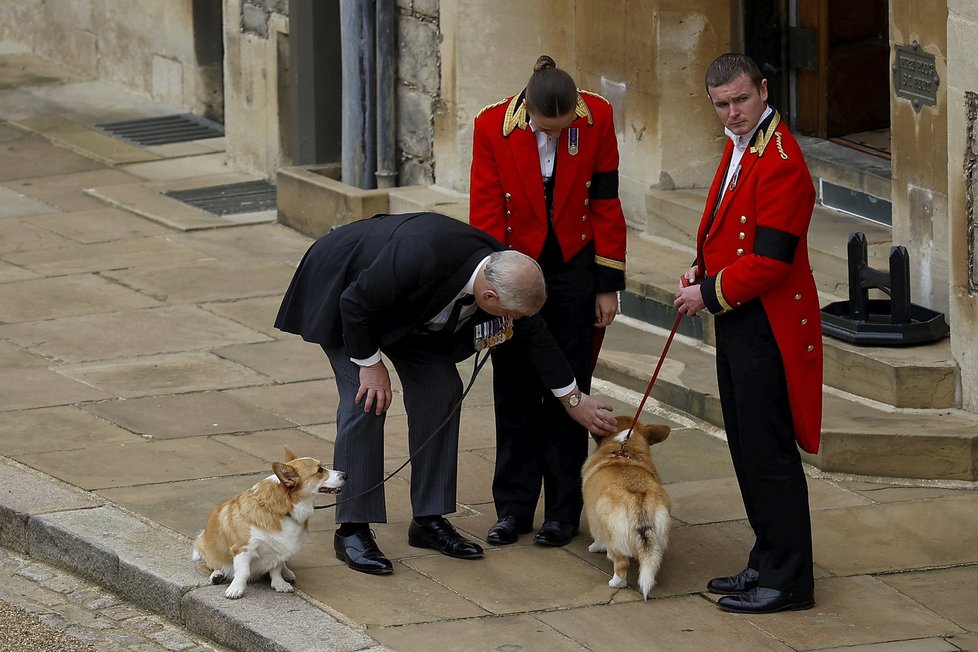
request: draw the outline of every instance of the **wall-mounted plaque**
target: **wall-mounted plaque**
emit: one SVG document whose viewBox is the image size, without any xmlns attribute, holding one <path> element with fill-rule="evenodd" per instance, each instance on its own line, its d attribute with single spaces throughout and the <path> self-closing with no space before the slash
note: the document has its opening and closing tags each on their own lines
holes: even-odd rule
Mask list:
<svg viewBox="0 0 978 652">
<path fill-rule="evenodd" d="M 935 56 L 922 50 L 915 40 L 911 45 L 895 45 L 896 56 L 893 68 L 894 86 L 896 96 L 909 99 L 912 103 L 915 110 L 919 111 L 922 105 L 935 106 L 937 99 L 937 90 L 940 82 L 936 69 Z"/>
</svg>

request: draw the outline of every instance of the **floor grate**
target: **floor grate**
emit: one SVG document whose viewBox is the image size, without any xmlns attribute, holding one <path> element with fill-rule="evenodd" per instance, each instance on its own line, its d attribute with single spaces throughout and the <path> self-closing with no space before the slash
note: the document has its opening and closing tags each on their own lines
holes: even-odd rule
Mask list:
<svg viewBox="0 0 978 652">
<path fill-rule="evenodd" d="M 226 215 L 271 210 L 276 208 L 276 187 L 267 181 L 254 181 L 189 190 L 164 192 L 164 195 L 217 215 Z"/>
<path fill-rule="evenodd" d="M 220 137 L 224 135 L 223 125 L 191 114 L 172 115 L 107 123 L 95 124 L 94 128 L 141 147 Z"/>
</svg>

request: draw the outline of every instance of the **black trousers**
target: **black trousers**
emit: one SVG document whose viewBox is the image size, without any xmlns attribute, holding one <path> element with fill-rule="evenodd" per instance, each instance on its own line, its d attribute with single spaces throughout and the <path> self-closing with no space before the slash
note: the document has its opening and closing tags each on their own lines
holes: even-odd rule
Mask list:
<svg viewBox="0 0 978 652">
<path fill-rule="evenodd" d="M 729 448 L 748 519 L 755 535 L 755 543 L 749 555 L 748 566 L 759 572 L 758 586 L 788 591 L 808 591 L 814 587 L 811 525 L 807 485 L 795 439 L 782 359 L 763 306 L 759 300 L 753 300 L 731 312 L 716 317 L 715 322 L 717 345 L 717 371 L 720 399 Z"/>
<path fill-rule="evenodd" d="M 522 521 L 531 522 L 543 487 L 544 493 L 544 519 L 579 525 L 582 506 L 580 470 L 587 456 L 589 439 L 586 429 L 574 422 L 549 387 L 545 387 L 529 364 L 516 338 L 492 350 L 496 429 L 496 460 L 492 491 L 498 517 L 513 516 Z M 547 282 L 548 298 L 541 314 L 575 373 L 577 384 L 586 393 L 590 392 L 594 333 L 594 250 L 588 245 L 568 263 L 550 256 L 541 256 L 540 262 Z"/>
</svg>

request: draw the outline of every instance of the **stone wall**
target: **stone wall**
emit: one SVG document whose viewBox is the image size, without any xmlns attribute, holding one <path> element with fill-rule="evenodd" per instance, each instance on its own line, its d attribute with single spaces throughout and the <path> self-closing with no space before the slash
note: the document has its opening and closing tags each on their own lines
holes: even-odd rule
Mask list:
<svg viewBox="0 0 978 652">
<path fill-rule="evenodd" d="M 606 96 L 615 108 L 621 158 L 620 189 L 627 220 L 636 225 L 645 223 L 646 191 L 661 181 L 679 187 L 701 187 L 709 183 L 721 150 L 715 141 L 723 133 L 704 94 L 702 79 L 707 65 L 715 56 L 730 49 L 732 26 L 730 5 L 709 0 L 623 0 L 609 12 L 607 4 L 564 0 L 545 0 L 529 3 L 516 0 L 461 0 L 441 5 L 439 18 L 442 40 L 441 104 L 435 118 L 436 183 L 466 193 L 471 155 L 472 121 L 481 108 L 522 90 L 539 55 L 548 54 L 574 77 L 579 86 Z"/>
<path fill-rule="evenodd" d="M 439 0 L 398 0 L 397 35 L 398 57 L 396 107 L 398 124 L 397 133 L 400 167 L 397 185 L 431 185 L 436 181 L 436 161 L 434 149 L 435 115 L 444 108 L 439 98 L 442 70 L 440 53 Z"/>
<path fill-rule="evenodd" d="M 195 42 L 195 23 L 194 6 L 220 5 L 199 0 L 101 0 L 46 2 L 35 0 L 4 0 L 0 5 L 0 38 L 27 46 L 37 54 L 68 68 L 110 83 L 114 83 L 176 109 L 219 119 L 222 111 L 219 72 L 215 80 L 214 69 L 202 62 L 199 49 L 204 44 Z M 218 16 L 216 33 L 210 36 L 220 38 Z"/>
<path fill-rule="evenodd" d="M 906 246 L 911 260 L 911 295 L 915 303 L 946 313 L 948 309 L 948 162 L 947 34 L 948 12 L 945 4 L 926 0 L 890 0 L 891 68 L 893 64 L 893 45 L 910 45 L 916 41 L 924 52 L 934 55 L 937 74 L 942 81 L 937 89 L 937 103 L 933 106 L 922 105 L 917 110 L 909 99 L 896 96 L 891 75 L 891 112 L 893 243 Z"/>
<path fill-rule="evenodd" d="M 978 5 L 970 0 L 948 0 L 946 93 L 947 111 L 947 153 L 949 212 L 950 301 L 951 347 L 961 372 L 961 406 L 967 410 L 978 413 L 978 262 L 978 135 L 978 61 L 975 36 L 978 32 Z"/>
</svg>

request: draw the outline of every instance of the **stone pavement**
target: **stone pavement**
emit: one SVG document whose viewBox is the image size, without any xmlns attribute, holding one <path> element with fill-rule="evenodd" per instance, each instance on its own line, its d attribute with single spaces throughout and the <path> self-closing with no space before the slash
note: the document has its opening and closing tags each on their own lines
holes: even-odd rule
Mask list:
<svg viewBox="0 0 978 652">
<path fill-rule="evenodd" d="M 488 549 L 482 561 L 455 560 L 407 545 L 409 467 L 385 486 L 391 522 L 375 526 L 380 547 L 396 562 L 393 576 L 375 577 L 352 572 L 335 559 L 331 548 L 332 514 L 326 509 L 312 517 L 310 542 L 291 564 L 297 575 L 297 595 L 276 594 L 264 581 L 252 584 L 242 599 L 229 602 L 189 560 L 190 543 L 212 506 L 264 476 L 287 444 L 298 453 L 331 461 L 337 396 L 322 351 L 272 328 L 279 301 L 310 239 L 273 222 L 275 213 L 222 218 L 195 212 L 159 193 L 167 188 L 214 185 L 253 178 L 226 168 L 222 139 L 148 148 L 129 146 L 89 128 L 96 121 L 168 113 L 167 109 L 95 81 L 79 78 L 14 48 L 0 47 L 0 547 L 82 577 L 221 645 L 242 650 L 442 651 L 467 650 L 918 650 L 925 651 L 978 650 L 978 494 L 971 485 L 891 481 L 809 475 L 815 544 L 817 606 L 810 611 L 754 617 L 721 613 L 704 585 L 710 577 L 740 570 L 751 540 L 721 433 L 654 401 L 643 418 L 673 424 L 673 434 L 653 451 L 673 502 L 672 540 L 650 600 L 643 602 L 631 575 L 628 589 L 609 589 L 610 561 L 588 552 L 586 534 L 559 550 L 534 546 L 526 536 L 517 545 Z M 489 366 L 485 368 L 463 406 L 458 509 L 451 521 L 480 542 L 494 519 L 489 487 L 494 453 Z M 387 468 L 393 470 L 406 459 L 405 412 L 397 402 L 388 419 Z M 632 414 L 641 396 L 600 381 L 595 388 L 625 414 Z M 459 365 L 465 380 L 471 361 Z"/>
</svg>

